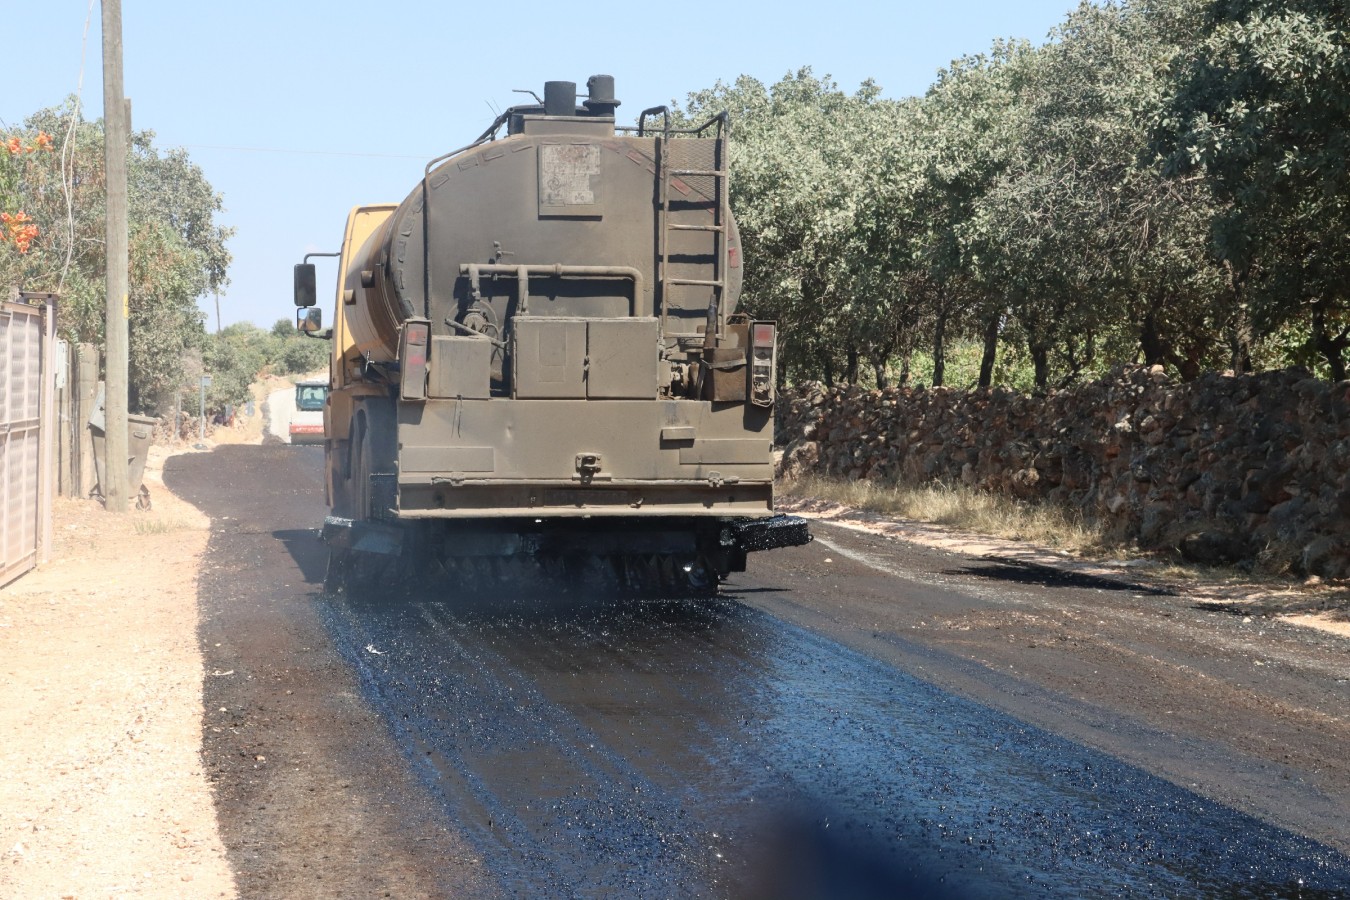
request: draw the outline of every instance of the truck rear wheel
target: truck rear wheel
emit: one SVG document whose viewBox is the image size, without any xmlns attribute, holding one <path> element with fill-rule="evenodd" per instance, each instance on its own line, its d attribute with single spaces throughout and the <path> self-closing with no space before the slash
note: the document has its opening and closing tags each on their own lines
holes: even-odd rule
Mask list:
<svg viewBox="0 0 1350 900">
<path fill-rule="evenodd" d="M 343 478 L 334 478 L 334 515 L 360 522 L 378 518 L 373 509 L 373 495 L 371 476 L 377 469 L 379 449 L 391 443 L 393 437 L 377 433 L 380 428 L 392 429 L 392 410 L 389 404 L 365 403 L 353 419 L 352 430 L 347 443 L 346 464 L 341 472 Z M 394 568 L 395 556 L 342 548 L 331 548 L 324 588 L 330 593 L 359 594 L 387 588 L 397 573 Z"/>
</svg>

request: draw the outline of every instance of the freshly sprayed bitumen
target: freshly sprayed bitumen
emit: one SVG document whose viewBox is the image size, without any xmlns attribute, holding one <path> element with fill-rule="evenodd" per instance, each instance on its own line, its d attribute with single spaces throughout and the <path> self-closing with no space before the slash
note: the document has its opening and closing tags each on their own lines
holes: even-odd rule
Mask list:
<svg viewBox="0 0 1350 900">
<path fill-rule="evenodd" d="M 268 445 L 173 457 L 165 467 L 166 485 L 213 517 L 213 535 L 201 569 L 199 642 L 206 662 L 202 756 L 236 881 L 246 896 L 798 897 L 995 896 L 1331 897 L 1348 895 L 1350 860 L 1337 851 L 1247 816 L 1021 721 L 1032 717 L 1110 747 L 1185 784 L 1195 783 L 1332 842 L 1345 833 L 1338 765 L 1335 721 L 1309 718 L 1339 711 L 1340 645 L 1266 636 L 1269 666 L 1248 650 L 1264 625 L 1213 620 L 1163 596 L 1134 601 L 1023 585 L 971 562 L 931 559 L 862 541 L 861 550 L 904 565 L 891 575 L 838 554 L 851 540 L 836 532 L 813 548 L 764 554 L 774 565 L 740 576 L 722 600 L 641 602 L 592 597 L 572 584 L 566 599 L 522 598 L 493 581 L 482 596 L 322 596 L 325 555 L 313 527 L 323 519 L 321 454 L 312 448 Z M 1080 676 L 1091 689 L 1107 682 L 1165 710 L 1189 698 L 1228 698 L 1207 713 L 1295 756 L 1254 756 L 1178 716 L 1178 729 L 1135 719 L 1114 693 L 1064 693 Z M 1034 613 L 1058 622 L 1048 633 L 1104 645 L 1102 654 L 1044 653 Z M 1016 641 L 969 632 L 972 610 L 1020 614 Z M 1011 717 L 942 691 L 916 673 L 1005 706 Z M 1217 681 L 1270 687 L 1259 693 L 1203 691 Z M 1036 664 L 1064 666 L 1066 682 L 1038 682 Z M 1176 670 L 1175 691 L 1157 679 Z"/>
<path fill-rule="evenodd" d="M 472 842 L 505 894 L 523 896 L 895 897 L 1114 896 L 1300 898 L 1340 896 L 1350 883 L 1350 860 L 1336 851 L 1260 822 L 1134 768 L 963 699 L 827 639 L 746 607 L 734 599 L 682 601 L 517 597 L 505 586 L 492 597 L 324 598 L 326 624 L 415 770 Z"/>
</svg>

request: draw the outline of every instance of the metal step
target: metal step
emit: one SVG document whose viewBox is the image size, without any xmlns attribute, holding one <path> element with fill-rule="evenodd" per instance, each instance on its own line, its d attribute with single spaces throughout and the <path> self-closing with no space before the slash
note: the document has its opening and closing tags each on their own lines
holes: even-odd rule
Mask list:
<svg viewBox="0 0 1350 900">
<path fill-rule="evenodd" d="M 724 287 L 725 282 L 720 280 L 714 281 L 686 279 L 678 279 L 668 278 L 664 280 L 669 285 L 701 286 L 721 288 Z"/>
</svg>

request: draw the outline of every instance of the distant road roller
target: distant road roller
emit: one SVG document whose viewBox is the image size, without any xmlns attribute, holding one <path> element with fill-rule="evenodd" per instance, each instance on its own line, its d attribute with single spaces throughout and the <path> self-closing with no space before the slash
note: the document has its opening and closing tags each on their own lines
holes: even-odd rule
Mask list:
<svg viewBox="0 0 1350 900">
<path fill-rule="evenodd" d="M 726 574 L 744 569 L 748 552 L 810 542 L 805 521 L 774 513 L 771 449 L 776 388 L 777 325 L 737 312 L 743 265 L 737 227 L 728 204 L 728 124 L 725 113 L 694 128 L 675 128 L 665 106 L 644 110 L 633 127 L 616 126 L 613 78 L 594 75 L 581 105 L 573 82 L 547 82 L 542 101 L 508 108 L 475 142 L 427 163 L 422 179 L 401 204 L 356 206 L 346 220 L 331 328 L 324 330 L 310 257 L 294 269 L 300 329 L 332 342 L 330 382 L 324 416 L 329 515 L 322 532 L 331 549 L 329 587 L 341 589 L 407 576 L 445 575 L 458 583 L 536 576 L 566 584 L 601 580 L 640 593 L 711 594 Z"/>
<path fill-rule="evenodd" d="M 304 380 L 296 383 L 294 397 L 294 409 L 289 420 L 288 433 L 290 444 L 303 444 L 321 443 L 325 441 L 323 413 L 326 404 L 325 399 L 329 386 L 327 381 L 311 380 Z"/>
</svg>

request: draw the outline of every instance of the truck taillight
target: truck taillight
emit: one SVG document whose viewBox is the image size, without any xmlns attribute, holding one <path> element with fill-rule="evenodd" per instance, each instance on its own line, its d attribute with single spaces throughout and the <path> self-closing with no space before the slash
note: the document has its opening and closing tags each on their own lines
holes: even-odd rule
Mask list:
<svg viewBox="0 0 1350 900">
<path fill-rule="evenodd" d="M 402 330 L 400 351 L 399 355 L 401 364 L 401 395 L 403 400 L 424 400 L 426 396 L 428 347 L 430 326 L 428 321 L 412 319 L 405 322 Z"/>
<path fill-rule="evenodd" d="M 751 353 L 750 366 L 751 394 L 750 399 L 752 404 L 763 407 L 771 407 L 775 401 L 776 359 L 776 322 L 753 322 L 751 326 Z"/>
</svg>

